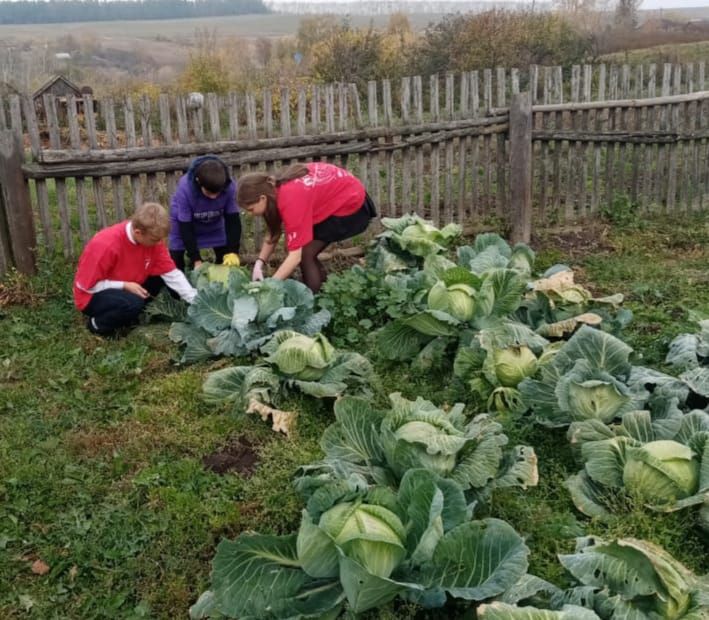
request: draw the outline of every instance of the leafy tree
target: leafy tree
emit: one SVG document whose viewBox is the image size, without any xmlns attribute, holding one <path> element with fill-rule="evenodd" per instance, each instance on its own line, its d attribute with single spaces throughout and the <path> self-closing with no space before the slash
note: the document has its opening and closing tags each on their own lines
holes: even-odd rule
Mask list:
<svg viewBox="0 0 709 620">
<path fill-rule="evenodd" d="M 616 6 L 615 19 L 616 24 L 626 28 L 635 28 L 638 23 L 638 10 L 642 0 L 619 0 Z"/>
<path fill-rule="evenodd" d="M 313 46 L 311 51 L 312 61 L 312 71 L 314 78 L 321 82 L 353 81 L 363 85 L 368 80 L 381 77 L 377 69 L 381 55 L 382 35 L 371 27 L 366 30 L 352 28 L 347 24 L 343 24 L 332 31 L 328 37 L 320 41 Z"/>
<path fill-rule="evenodd" d="M 449 16 L 428 28 L 420 41 L 412 50 L 412 63 L 416 71 L 423 74 L 447 71 L 458 71 L 503 66 L 525 66 L 529 64 L 570 64 L 582 62 L 591 52 L 591 38 L 579 32 L 562 15 L 550 13 L 537 13 L 529 11 L 509 11 L 496 9 L 477 14 Z"/>
</svg>

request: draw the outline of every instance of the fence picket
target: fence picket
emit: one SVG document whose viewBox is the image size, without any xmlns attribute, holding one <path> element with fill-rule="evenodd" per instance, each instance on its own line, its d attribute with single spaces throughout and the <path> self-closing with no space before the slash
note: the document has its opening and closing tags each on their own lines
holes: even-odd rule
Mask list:
<svg viewBox="0 0 709 620">
<path fill-rule="evenodd" d="M 117 148 L 118 144 L 118 135 L 115 116 L 115 108 L 113 99 L 109 98 L 103 104 L 102 111 L 104 116 L 109 148 Z M 120 176 L 113 176 L 110 181 L 112 190 L 112 198 L 114 215 L 113 221 L 125 219 L 125 214 L 124 207 L 121 200 L 120 195 L 121 180 Z M 105 210 L 97 212 L 98 224 L 99 227 L 106 227 L 109 223 L 107 214 Z M 164 129 L 168 135 L 172 134 L 169 128 L 169 107 L 168 110 L 168 123 Z M 78 192 L 79 179 L 77 179 L 77 190 Z"/>
<path fill-rule="evenodd" d="M 73 237 L 71 227 L 71 215 L 65 180 L 56 178 L 55 183 L 56 197 L 60 219 L 64 256 L 69 257 L 74 256 Z M 44 94 L 43 99 L 43 104 L 49 136 L 50 147 L 54 149 L 60 149 L 61 145 L 56 106 L 56 95 Z M 40 205 L 40 220 L 45 237 L 52 226 L 50 213 L 47 205 Z"/>
</svg>

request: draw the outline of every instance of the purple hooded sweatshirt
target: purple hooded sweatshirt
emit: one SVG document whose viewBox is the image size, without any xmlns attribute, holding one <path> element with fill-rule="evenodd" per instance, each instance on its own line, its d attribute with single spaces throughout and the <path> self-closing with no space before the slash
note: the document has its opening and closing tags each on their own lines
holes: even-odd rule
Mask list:
<svg viewBox="0 0 709 620">
<path fill-rule="evenodd" d="M 239 212 L 235 201 L 236 183 L 230 178 L 224 190 L 214 199 L 209 198 L 202 193 L 201 189 L 195 180 L 195 170 L 200 164 L 209 159 L 220 159 L 213 155 L 207 155 L 197 158 L 192 162 L 188 170 L 180 179 L 171 201 L 170 212 L 170 230 L 168 238 L 169 249 L 178 251 L 185 250 L 184 242 L 180 234 L 179 222 L 193 222 L 197 245 L 199 249 L 222 247 L 226 245 L 226 236 L 224 215 Z"/>
</svg>

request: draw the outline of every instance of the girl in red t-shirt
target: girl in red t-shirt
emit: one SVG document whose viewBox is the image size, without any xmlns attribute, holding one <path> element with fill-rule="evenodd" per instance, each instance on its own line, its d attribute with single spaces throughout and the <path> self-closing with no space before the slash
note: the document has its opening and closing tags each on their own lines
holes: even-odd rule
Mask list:
<svg viewBox="0 0 709 620">
<path fill-rule="evenodd" d="M 321 162 L 305 164 L 294 164 L 277 174 L 249 173 L 240 178 L 237 185 L 237 202 L 240 208 L 253 215 L 261 216 L 265 219 L 270 235 L 264 240 L 253 270 L 253 280 L 263 280 L 263 268 L 272 253 L 281 233 L 285 230 L 287 256 L 272 277 L 284 280 L 300 265 L 304 283 L 316 293 L 326 278 L 326 271 L 317 256 L 331 243 L 353 237 L 366 229 L 371 218 L 376 216 L 375 208 L 362 183 L 348 171 L 335 165 Z"/>
</svg>

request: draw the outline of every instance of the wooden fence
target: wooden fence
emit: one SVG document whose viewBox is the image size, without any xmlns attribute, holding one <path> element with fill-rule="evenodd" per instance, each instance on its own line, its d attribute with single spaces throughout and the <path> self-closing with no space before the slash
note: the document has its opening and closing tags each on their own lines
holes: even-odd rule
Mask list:
<svg viewBox="0 0 709 620">
<path fill-rule="evenodd" d="M 707 91 L 681 94 L 681 72 L 670 66 L 662 81 L 662 97 L 590 101 L 588 71 L 578 70 L 580 101 L 535 104 L 523 113 L 529 122 L 530 157 L 519 159 L 519 147 L 525 152 L 524 131 L 511 143 L 510 107 L 482 106 L 471 76 L 403 80 L 397 110 L 392 105 L 391 84 L 370 82 L 365 105 L 354 85 L 342 85 L 280 92 L 278 125 L 273 122 L 273 100 L 266 91 L 258 105 L 255 95 L 206 96 L 204 107 L 187 109 L 188 98 L 161 95 L 157 101 L 100 101 L 96 113 L 79 114 L 71 98 L 63 109 L 53 97 L 45 97 L 41 119 L 30 99 L 10 98 L 5 102 L 9 119 L 0 120 L 0 132 L 9 158 L 23 159 L 9 147 L 23 138 L 32 156 L 21 167 L 22 182 L 29 183 L 39 246 L 73 256 L 96 229 L 122 218 L 144 199 L 156 199 L 167 205 L 179 176 L 193 156 L 210 152 L 222 155 L 236 177 L 248 170 L 284 165 L 297 160 L 325 159 L 344 165 L 361 177 L 386 217 L 413 211 L 442 223 L 450 221 L 505 226 L 524 216 L 519 200 L 531 199 L 534 226 L 575 221 L 618 207 L 655 211 L 694 210 L 704 208 L 707 180 Z M 14 263 L 26 240 L 17 240 L 17 197 L 5 185 L 15 182 L 1 177 L 5 214 L 0 219 L 0 273 Z M 260 241 L 258 226 L 245 234 L 247 253 Z M 86 96 L 83 110 L 94 110 L 93 101 Z M 423 82 L 428 84 L 428 98 L 424 97 Z"/>
</svg>

